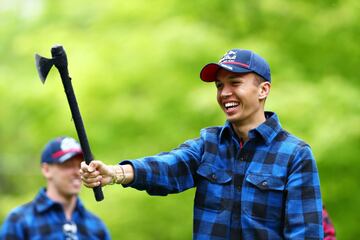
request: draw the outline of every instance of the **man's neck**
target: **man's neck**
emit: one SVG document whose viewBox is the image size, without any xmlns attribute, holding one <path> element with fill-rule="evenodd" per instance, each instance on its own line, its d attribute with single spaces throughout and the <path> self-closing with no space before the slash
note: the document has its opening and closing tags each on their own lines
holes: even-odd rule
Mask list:
<svg viewBox="0 0 360 240">
<path fill-rule="evenodd" d="M 71 220 L 72 216 L 72 214 L 76 206 L 77 195 L 69 196 L 64 196 L 58 192 L 50 189 L 48 189 L 46 193 L 49 198 L 54 201 L 62 205 L 66 219 L 69 220 Z"/>
<path fill-rule="evenodd" d="M 257 127 L 261 124 L 266 121 L 265 114 L 262 115 L 262 116 L 250 122 L 250 121 L 246 123 L 242 122 L 241 123 L 235 122 L 232 123 L 232 126 L 235 132 L 240 139 L 242 139 L 243 142 L 245 142 L 249 139 L 248 135 L 249 131 Z"/>
</svg>

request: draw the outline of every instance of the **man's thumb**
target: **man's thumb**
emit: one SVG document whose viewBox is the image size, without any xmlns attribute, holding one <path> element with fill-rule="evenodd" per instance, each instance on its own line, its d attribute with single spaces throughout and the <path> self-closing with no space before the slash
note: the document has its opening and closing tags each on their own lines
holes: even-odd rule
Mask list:
<svg viewBox="0 0 360 240">
<path fill-rule="evenodd" d="M 89 165 L 88 171 L 91 172 L 95 171 L 99 166 L 99 163 L 96 161 L 91 161 Z"/>
</svg>

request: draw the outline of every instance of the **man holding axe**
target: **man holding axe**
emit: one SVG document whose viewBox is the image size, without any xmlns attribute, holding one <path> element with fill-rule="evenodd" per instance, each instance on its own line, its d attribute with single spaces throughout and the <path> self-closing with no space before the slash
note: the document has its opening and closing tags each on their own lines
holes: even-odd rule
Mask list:
<svg viewBox="0 0 360 240">
<path fill-rule="evenodd" d="M 223 56 L 218 63 L 209 63 L 201 69 L 200 78 L 205 82 L 214 82 L 217 90 L 217 101 L 227 120 L 223 126 L 205 128 L 201 130 L 199 138 L 188 140 L 177 148 L 169 152 L 133 160 L 127 160 L 113 166 L 107 165 L 100 161 L 92 161 L 89 165 L 82 161 L 81 172 L 84 185 L 88 187 L 97 187 L 115 183 L 145 191 L 151 195 L 164 195 L 181 192 L 196 186 L 194 205 L 193 239 L 254 239 L 258 240 L 287 239 L 320 239 L 324 237 L 322 222 L 322 201 L 317 166 L 309 145 L 283 129 L 276 113 L 264 111 L 265 102 L 270 92 L 271 84 L 270 68 L 266 60 L 252 51 L 240 49 L 232 49 Z"/>
</svg>

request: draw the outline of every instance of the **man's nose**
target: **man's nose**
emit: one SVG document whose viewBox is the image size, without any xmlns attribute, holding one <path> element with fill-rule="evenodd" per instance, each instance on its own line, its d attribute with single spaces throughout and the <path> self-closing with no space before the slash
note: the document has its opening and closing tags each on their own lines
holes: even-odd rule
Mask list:
<svg viewBox="0 0 360 240">
<path fill-rule="evenodd" d="M 231 96 L 232 94 L 232 92 L 230 88 L 225 86 L 224 86 L 221 92 L 221 97 L 223 98 L 227 98 Z"/>
</svg>

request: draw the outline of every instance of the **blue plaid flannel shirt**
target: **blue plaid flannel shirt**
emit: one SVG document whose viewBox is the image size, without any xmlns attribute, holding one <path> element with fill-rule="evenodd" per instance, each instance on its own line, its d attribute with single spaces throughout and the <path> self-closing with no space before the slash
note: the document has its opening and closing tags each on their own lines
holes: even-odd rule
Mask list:
<svg viewBox="0 0 360 240">
<path fill-rule="evenodd" d="M 60 239 L 75 240 L 79 239 L 100 240 L 104 240 L 111 239 L 107 229 L 100 219 L 85 209 L 79 198 L 78 200 L 71 221 L 66 221 L 62 206 L 48 198 L 46 194 L 45 189 L 41 189 L 33 201 L 14 209 L 7 217 L 3 223 L 0 232 L 0 239 L 9 240 L 13 240 L 30 239 L 34 240 L 47 239 Z"/>
<path fill-rule="evenodd" d="M 200 138 L 187 141 L 178 148 L 166 153 L 134 160 L 126 160 L 119 164 L 131 163 L 135 171 L 135 180 L 129 186 L 141 190 L 145 190 L 151 195 L 163 195 L 180 192 L 196 186 L 194 209 L 193 239 L 211 239 L 215 240 L 228 239 L 272 240 L 277 239 L 323 239 L 322 214 L 322 203 L 318 173 L 315 161 L 309 146 L 304 142 L 282 129 L 275 113 L 265 112 L 267 120 L 256 128 L 249 131 L 249 139 L 242 147 L 229 122 L 222 127 L 214 127 L 203 129 Z"/>
</svg>

